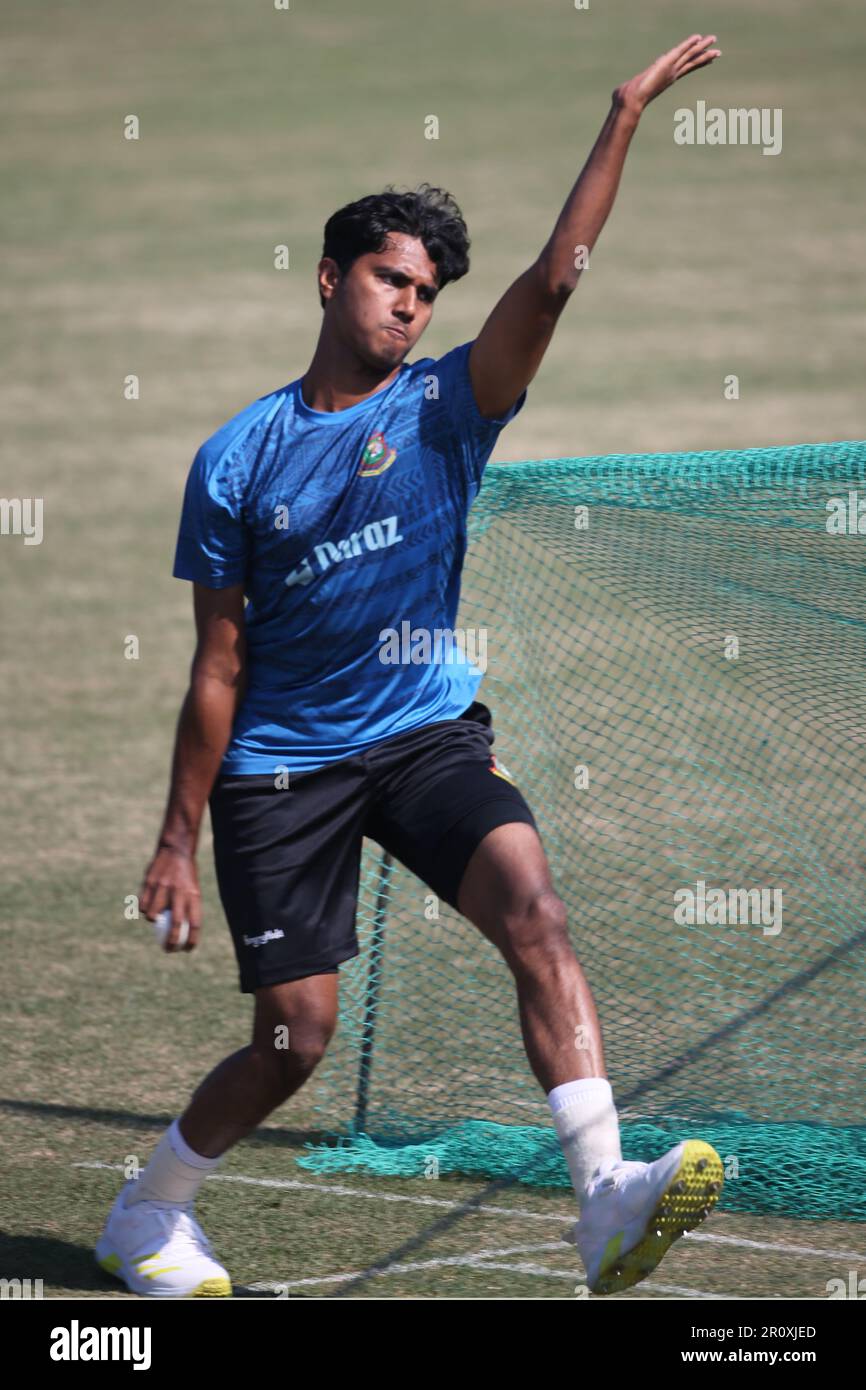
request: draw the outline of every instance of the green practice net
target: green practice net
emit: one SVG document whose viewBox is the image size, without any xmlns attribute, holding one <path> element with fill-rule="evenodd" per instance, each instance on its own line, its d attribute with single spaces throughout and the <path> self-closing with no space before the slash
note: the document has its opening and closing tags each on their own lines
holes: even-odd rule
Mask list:
<svg viewBox="0 0 866 1390">
<path fill-rule="evenodd" d="M 770 449 L 558 460 L 490 466 L 472 512 L 460 614 L 462 628 L 486 631 L 486 674 L 479 695 L 493 710 L 497 755 L 533 808 L 579 956 L 597 1002 L 626 1158 L 652 1160 L 681 1139 L 703 1136 L 727 1164 L 722 1208 L 820 1218 L 866 1219 L 866 447 L 858 441 Z M 511 974 L 497 953 L 468 922 L 441 903 L 436 917 L 427 887 L 367 840 L 357 923 L 362 954 L 341 969 L 341 1026 L 316 1080 L 322 1129 L 336 1137 L 301 1161 L 314 1171 L 497 1176 L 549 1186 L 570 1184 L 546 1101 L 524 1058 Z"/>
</svg>

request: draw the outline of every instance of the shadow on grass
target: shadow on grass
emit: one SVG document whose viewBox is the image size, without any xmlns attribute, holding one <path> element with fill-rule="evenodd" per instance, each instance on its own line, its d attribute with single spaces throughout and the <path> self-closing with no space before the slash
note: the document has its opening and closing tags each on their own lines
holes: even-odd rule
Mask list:
<svg viewBox="0 0 866 1390">
<path fill-rule="evenodd" d="M 61 1120 L 78 1120 L 83 1122 L 150 1130 L 168 1127 L 176 1117 L 176 1112 L 164 1114 L 137 1114 L 126 1110 L 66 1105 L 44 1102 L 0 1098 L 0 1113 L 25 1115 L 37 1118 Z M 332 1136 L 332 1132 L 313 1129 L 258 1129 L 244 1143 L 278 1148 L 301 1145 L 309 1141 L 322 1143 Z"/>
</svg>

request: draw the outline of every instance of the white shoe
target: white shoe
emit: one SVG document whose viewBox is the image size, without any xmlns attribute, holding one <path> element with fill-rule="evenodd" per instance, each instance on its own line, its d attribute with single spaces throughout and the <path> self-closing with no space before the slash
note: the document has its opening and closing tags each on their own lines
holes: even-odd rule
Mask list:
<svg viewBox="0 0 866 1390">
<path fill-rule="evenodd" d="M 96 1260 L 103 1270 L 123 1280 L 131 1292 L 156 1297 L 230 1297 L 232 1290 L 229 1274 L 214 1258 L 209 1242 L 192 1214 L 192 1202 L 180 1205 L 141 1200 L 126 1207 L 125 1198 L 136 1184 L 131 1181 L 125 1184 L 115 1201 L 95 1250 Z"/>
<path fill-rule="evenodd" d="M 578 1222 L 564 1238 L 575 1244 L 583 1260 L 589 1291 L 600 1294 L 619 1292 L 639 1282 L 654 1270 L 673 1242 L 708 1216 L 722 1189 L 723 1173 L 721 1158 L 708 1143 L 692 1139 L 676 1146 L 653 1163 L 621 1162 L 602 1171 L 592 1182 Z"/>
</svg>

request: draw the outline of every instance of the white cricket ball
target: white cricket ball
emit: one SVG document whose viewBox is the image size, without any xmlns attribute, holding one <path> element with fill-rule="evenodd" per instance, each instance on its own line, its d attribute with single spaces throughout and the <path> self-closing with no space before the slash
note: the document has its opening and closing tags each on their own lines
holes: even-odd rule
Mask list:
<svg viewBox="0 0 866 1390">
<path fill-rule="evenodd" d="M 165 944 L 171 925 L 172 920 L 170 908 L 160 912 L 151 924 L 158 941 L 161 945 Z M 180 923 L 180 934 L 177 944 L 180 948 L 185 945 L 189 936 L 189 922 L 185 920 Z"/>
</svg>

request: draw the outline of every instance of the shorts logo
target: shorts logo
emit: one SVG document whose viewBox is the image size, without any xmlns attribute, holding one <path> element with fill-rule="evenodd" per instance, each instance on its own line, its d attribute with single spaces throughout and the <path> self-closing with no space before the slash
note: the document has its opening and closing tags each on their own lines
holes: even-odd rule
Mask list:
<svg viewBox="0 0 866 1390">
<path fill-rule="evenodd" d="M 359 476 L 372 476 L 381 474 L 392 465 L 397 456 L 397 451 L 388 446 L 383 434 L 381 431 L 372 434 L 364 448 L 360 467 L 358 471 Z"/>
<path fill-rule="evenodd" d="M 282 929 L 269 929 L 262 934 L 257 936 L 250 937 L 245 934 L 242 938 L 243 942 L 248 946 L 255 948 L 263 945 L 270 941 L 283 938 L 285 934 Z"/>
<path fill-rule="evenodd" d="M 489 768 L 488 770 L 501 777 L 513 785 L 517 785 L 508 771 L 503 765 L 499 765 L 495 755 L 491 753 Z"/>
</svg>

